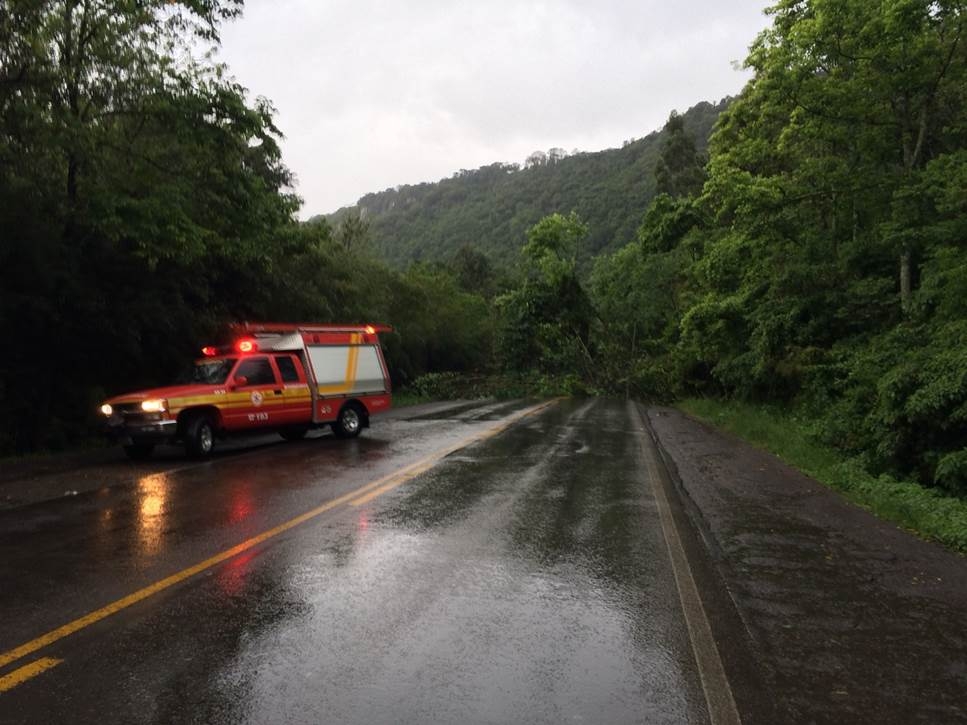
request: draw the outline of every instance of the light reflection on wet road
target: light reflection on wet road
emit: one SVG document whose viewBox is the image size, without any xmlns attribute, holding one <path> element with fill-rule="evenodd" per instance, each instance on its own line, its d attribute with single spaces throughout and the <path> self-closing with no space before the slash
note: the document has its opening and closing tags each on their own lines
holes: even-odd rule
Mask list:
<svg viewBox="0 0 967 725">
<path fill-rule="evenodd" d="M 0 722 L 359 722 L 508 722 L 706 722 L 705 704 L 640 448 L 640 424 L 625 403 L 594 400 L 561 402 L 495 436 L 454 453 L 422 475 L 360 506 L 343 505 L 45 649 L 41 654 L 64 659 L 58 667 L 0 696 Z M 403 466 L 527 406 L 521 403 L 470 407 L 378 423 L 358 441 L 306 441 L 176 472 L 148 474 L 136 484 L 0 514 L 0 575 L 3 586 L 0 652 L 11 647 Z"/>
</svg>

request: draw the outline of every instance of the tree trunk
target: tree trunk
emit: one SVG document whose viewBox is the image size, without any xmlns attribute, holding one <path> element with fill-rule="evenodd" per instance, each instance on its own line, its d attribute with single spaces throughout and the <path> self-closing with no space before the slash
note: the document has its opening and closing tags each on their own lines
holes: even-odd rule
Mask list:
<svg viewBox="0 0 967 725">
<path fill-rule="evenodd" d="M 912 288 L 911 281 L 911 254 L 909 249 L 904 249 L 900 256 L 900 285 L 901 307 L 905 314 L 909 314 L 911 302 L 911 292 Z"/>
</svg>

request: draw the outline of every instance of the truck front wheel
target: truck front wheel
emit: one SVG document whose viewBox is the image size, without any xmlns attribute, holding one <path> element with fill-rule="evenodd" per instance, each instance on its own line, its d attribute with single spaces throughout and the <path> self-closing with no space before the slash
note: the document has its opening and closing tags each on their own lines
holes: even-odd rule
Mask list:
<svg viewBox="0 0 967 725">
<path fill-rule="evenodd" d="M 206 415 L 200 415 L 192 418 L 187 424 L 184 436 L 186 448 L 189 455 L 194 458 L 204 458 L 210 455 L 214 447 L 214 425 L 210 417 Z"/>
<path fill-rule="evenodd" d="M 337 419 L 332 425 L 333 430 L 336 436 L 342 438 L 353 438 L 359 435 L 363 426 L 363 414 L 358 404 L 354 403 L 348 403 L 341 409 Z"/>
</svg>

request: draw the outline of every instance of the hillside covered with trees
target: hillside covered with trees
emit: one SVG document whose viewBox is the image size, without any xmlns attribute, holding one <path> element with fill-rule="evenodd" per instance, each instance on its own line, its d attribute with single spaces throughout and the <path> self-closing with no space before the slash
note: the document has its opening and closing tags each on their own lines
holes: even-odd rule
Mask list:
<svg viewBox="0 0 967 725">
<path fill-rule="evenodd" d="M 627 142 L 622 147 L 596 152 L 567 152 L 559 147 L 532 153 L 523 164 L 496 163 L 474 170 L 461 170 L 440 182 L 401 186 L 363 196 L 354 207 L 345 208 L 325 218 L 335 226 L 353 217 L 365 224 L 372 251 L 398 268 L 417 261 L 446 262 L 459 248 L 469 245 L 499 266 L 510 267 L 523 243 L 527 229 L 544 217 L 560 210 L 575 211 L 589 224 L 589 232 L 577 254 L 583 268 L 598 254 L 616 249 L 633 240 L 643 210 L 655 195 L 654 171 L 664 136 L 660 130 Z M 682 114 L 683 125 L 703 153 L 716 119 L 729 102 L 729 98 L 717 103 L 700 102 Z"/>
</svg>

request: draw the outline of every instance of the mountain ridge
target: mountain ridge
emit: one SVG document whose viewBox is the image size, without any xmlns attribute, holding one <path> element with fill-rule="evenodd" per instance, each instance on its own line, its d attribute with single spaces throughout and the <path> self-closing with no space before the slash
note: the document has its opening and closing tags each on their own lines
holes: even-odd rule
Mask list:
<svg viewBox="0 0 967 725">
<path fill-rule="evenodd" d="M 657 130 L 617 148 L 566 155 L 561 148 L 532 154 L 523 165 L 498 162 L 472 170 L 461 170 L 437 182 L 404 185 L 364 195 L 353 205 L 309 220 L 325 219 L 334 226 L 356 213 L 367 223 L 370 249 L 394 267 L 403 268 L 414 262 L 448 262 L 459 249 L 468 245 L 489 257 L 498 268 L 513 265 L 527 229 L 549 213 L 576 211 L 589 225 L 590 233 L 578 258 L 583 263 L 619 248 L 633 240 L 645 209 L 655 194 L 654 170 L 664 132 Z M 694 138 L 697 148 L 704 153 L 716 119 L 733 99 L 727 97 L 715 103 L 702 101 L 681 114 L 687 132 Z"/>
</svg>

